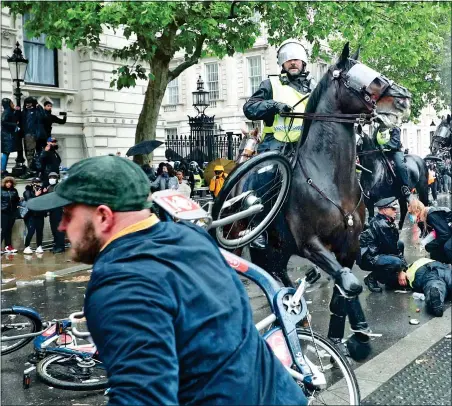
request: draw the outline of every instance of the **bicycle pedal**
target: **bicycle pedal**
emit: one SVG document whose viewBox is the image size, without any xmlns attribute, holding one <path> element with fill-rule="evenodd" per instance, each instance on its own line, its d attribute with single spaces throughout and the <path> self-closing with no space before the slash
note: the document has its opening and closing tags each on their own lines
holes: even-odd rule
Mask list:
<svg viewBox="0 0 452 406">
<path fill-rule="evenodd" d="M 318 280 L 320 279 L 321 275 L 319 271 L 314 267 L 315 268 L 311 268 L 306 274 L 306 281 L 310 284 L 312 285 L 314 283 Z"/>
</svg>

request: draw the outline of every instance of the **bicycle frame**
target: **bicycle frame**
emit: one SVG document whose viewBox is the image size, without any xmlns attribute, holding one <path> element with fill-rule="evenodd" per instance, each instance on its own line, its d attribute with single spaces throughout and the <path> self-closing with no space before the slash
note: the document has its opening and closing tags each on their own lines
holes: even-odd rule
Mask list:
<svg viewBox="0 0 452 406">
<path fill-rule="evenodd" d="M 307 304 L 303 297 L 306 286 L 306 277 L 296 291 L 295 288 L 281 287 L 266 271 L 250 262 L 219 247 L 222 254 L 228 263 L 236 272 L 255 283 L 262 289 L 270 306 L 271 314 L 255 326 L 260 331 L 276 322 L 277 326 L 262 337 L 267 340 L 278 331 L 282 332 L 289 351 L 291 360 L 283 363 L 290 374 L 296 379 L 308 384 L 321 385 L 326 382 L 324 376 L 315 365 L 304 358 L 297 333 L 297 327 L 308 314 Z M 152 194 L 152 200 L 164 210 L 164 221 L 182 220 L 199 222 L 209 228 L 214 228 L 235 221 L 239 218 L 248 216 L 247 211 L 241 212 L 212 223 L 211 218 L 208 213 L 201 209 L 196 203 L 175 191 L 166 190 Z M 300 373 L 289 367 L 295 364 Z M 255 211 L 260 209 L 254 207 Z"/>
</svg>

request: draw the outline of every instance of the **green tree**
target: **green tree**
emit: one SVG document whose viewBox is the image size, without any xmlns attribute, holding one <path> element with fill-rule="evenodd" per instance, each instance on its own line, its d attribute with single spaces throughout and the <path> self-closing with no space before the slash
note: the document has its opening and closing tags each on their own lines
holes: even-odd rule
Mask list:
<svg viewBox="0 0 452 406">
<path fill-rule="evenodd" d="M 329 45 L 335 54 L 346 41 L 351 41 L 352 47 L 362 46 L 361 60 L 413 91 L 413 118 L 418 115 L 422 107 L 432 101 L 438 109 L 445 105 L 446 95 L 445 83 L 447 38 L 451 23 L 451 4 L 436 2 L 421 3 L 401 2 L 241 2 L 235 6 L 233 18 L 229 18 L 232 3 L 218 1 L 180 2 L 77 2 L 73 1 L 55 2 L 15 1 L 2 3 L 14 14 L 30 13 L 31 17 L 24 27 L 30 37 L 46 34 L 46 47 L 61 48 L 63 43 L 71 49 L 82 46 L 98 48 L 103 27 L 122 31 L 131 44 L 112 52 L 122 65 L 115 71 L 111 86 L 119 89 L 134 86 L 138 79 L 149 79 L 143 106 L 136 130 L 136 142 L 155 138 L 155 130 L 160 106 L 168 83 L 207 54 L 222 57 L 250 49 L 260 33 L 261 23 L 267 27 L 269 43 L 275 45 L 290 37 L 306 38 L 312 45 L 312 59 L 329 58 L 320 43 Z M 170 62 L 177 51 L 184 51 L 184 62 L 170 70 Z"/>
</svg>

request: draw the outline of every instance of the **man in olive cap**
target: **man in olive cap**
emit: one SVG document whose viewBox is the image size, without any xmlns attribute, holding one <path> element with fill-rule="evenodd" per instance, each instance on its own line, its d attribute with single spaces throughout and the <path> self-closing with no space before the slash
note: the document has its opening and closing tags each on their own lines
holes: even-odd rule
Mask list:
<svg viewBox="0 0 452 406">
<path fill-rule="evenodd" d="M 104 156 L 85 159 L 72 166 L 67 176 L 52 193 L 30 201 L 30 210 L 48 210 L 64 206 L 64 213 L 59 229 L 67 233 L 75 260 L 95 264 L 86 293 L 84 310 L 89 329 L 107 371 L 111 390 L 109 394 L 111 404 L 291 404 L 306 405 L 307 401 L 304 394 L 256 330 L 247 294 L 239 278 L 229 266 L 206 231 L 188 222 L 162 222 L 150 212 L 149 181 L 142 169 L 133 162 L 118 157 Z"/>
<path fill-rule="evenodd" d="M 395 220 L 398 206 L 397 199 L 393 197 L 381 199 L 375 205 L 378 209 L 376 216 L 370 220 L 368 228 L 360 234 L 360 254 L 357 262 L 362 269 L 371 273 L 363 279 L 371 292 L 382 292 L 382 288 L 379 286 L 378 282 L 391 286 L 396 286 L 398 277 L 407 267 L 407 263 L 404 257 L 404 246 L 403 242 L 399 240 L 399 232 Z"/>
</svg>

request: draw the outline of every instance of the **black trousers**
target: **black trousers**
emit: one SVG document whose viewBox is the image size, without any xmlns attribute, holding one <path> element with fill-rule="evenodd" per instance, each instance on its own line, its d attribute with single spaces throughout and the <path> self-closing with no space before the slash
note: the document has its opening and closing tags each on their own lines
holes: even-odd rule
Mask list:
<svg viewBox="0 0 452 406">
<path fill-rule="evenodd" d="M 392 153 L 392 157 L 394 161 L 396 174 L 398 177 L 401 184 L 404 185 L 409 186 L 409 180 L 408 169 L 406 164 L 404 160 L 404 154 L 401 152 L 397 151 Z"/>
<path fill-rule="evenodd" d="M 63 208 L 59 208 L 50 211 L 49 218 L 50 225 L 52 233 L 54 239 L 53 243 L 54 245 L 54 249 L 65 249 L 65 233 L 58 231 L 58 227 L 61 221 L 63 214 Z"/>
<path fill-rule="evenodd" d="M 36 241 L 37 247 L 42 246 L 43 240 L 44 218 L 43 216 L 36 216 L 30 215 L 26 221 L 27 231 L 27 235 L 25 241 L 25 247 L 30 246 L 31 241 L 36 231 Z"/>
<path fill-rule="evenodd" d="M 434 181 L 436 182 L 434 182 L 429 186 L 431 190 L 433 200 L 437 201 L 437 180 Z"/>
<path fill-rule="evenodd" d="M 430 258 L 436 261 L 437 261 L 448 264 L 452 264 L 452 236 L 451 238 L 445 242 L 443 246 L 433 250 L 431 249 L 427 251 L 430 253 Z"/>
<path fill-rule="evenodd" d="M 446 297 L 452 293 L 452 274 L 450 268 L 446 265 L 439 262 L 433 262 L 425 265 L 418 269 L 415 275 L 415 278 L 413 282 L 413 290 L 424 293 L 427 307 L 432 308 L 431 303 L 431 292 L 432 288 L 436 288 L 439 291 L 442 304 L 444 304 Z"/>
<path fill-rule="evenodd" d="M 1 215 L 1 241 L 5 240 L 5 247 L 8 246 L 12 245 L 12 233 L 13 227 L 15 223 L 16 217 L 15 213 L 6 212 L 2 212 Z"/>
</svg>

